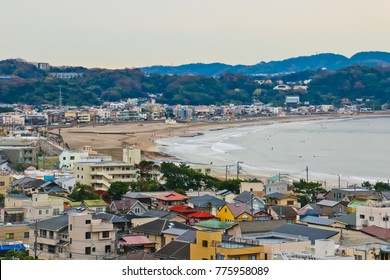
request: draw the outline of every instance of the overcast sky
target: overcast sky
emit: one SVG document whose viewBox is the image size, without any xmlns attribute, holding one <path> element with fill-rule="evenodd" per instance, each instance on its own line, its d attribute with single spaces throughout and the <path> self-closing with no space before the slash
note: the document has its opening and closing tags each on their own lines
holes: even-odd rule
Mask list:
<svg viewBox="0 0 390 280">
<path fill-rule="evenodd" d="M 76 66 L 118 68 L 157 65 L 177 65 L 196 62 L 221 62 L 231 64 L 255 64 L 261 61 L 279 60 L 291 57 L 326 52 L 331 52 L 350 56 L 357 52 L 375 50 L 390 51 L 390 0 L 384 0 L 224 0 L 61 0 L 2 0 L 0 7 L 0 59 L 13 58 L 23 58 L 29 61 L 37 61 L 48 62 L 52 65 L 71 65 Z"/>
</svg>

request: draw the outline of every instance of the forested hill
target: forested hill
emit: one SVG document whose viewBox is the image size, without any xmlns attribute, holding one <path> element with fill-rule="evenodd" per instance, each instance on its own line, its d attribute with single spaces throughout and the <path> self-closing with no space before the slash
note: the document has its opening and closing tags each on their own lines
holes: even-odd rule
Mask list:
<svg viewBox="0 0 390 280">
<path fill-rule="evenodd" d="M 386 65 L 390 65 L 390 53 L 386 52 L 361 52 L 354 55 L 350 58 L 341 55 L 329 53 L 325 54 L 320 54 L 309 56 L 302 56 L 279 61 L 263 62 L 253 65 L 230 65 L 219 63 L 204 64 L 200 63 L 189 64 L 177 66 L 154 66 L 141 68 L 141 70 L 147 73 L 171 74 L 176 75 L 183 75 L 187 74 L 217 76 L 227 72 L 234 73 L 239 73 L 247 75 L 270 74 L 295 72 L 313 69 L 326 68 L 330 70 L 337 70 L 351 65 L 358 64 L 369 66 Z"/>
<path fill-rule="evenodd" d="M 390 67 L 354 65 L 335 71 L 317 69 L 287 74 L 259 77 L 253 77 L 241 74 L 227 73 L 217 77 L 213 77 L 205 75 L 165 75 L 155 74 L 147 75 L 138 69 L 121 69 L 117 70 L 97 69 L 89 69 L 82 67 L 52 67 L 49 71 L 40 70 L 33 65 L 22 60 L 9 59 L 0 62 L 0 103 L 22 103 L 35 105 L 44 103 L 59 104 L 59 86 L 61 85 L 62 96 L 64 105 L 86 105 L 101 104 L 105 101 L 117 101 L 129 98 L 144 98 L 153 97 L 160 103 L 190 105 L 231 104 L 250 104 L 254 98 L 266 104 L 270 103 L 276 106 L 283 106 L 286 92 L 277 91 L 273 89 L 279 79 L 285 82 L 297 82 L 312 79 L 307 93 L 301 92 L 293 93 L 300 94 L 302 101 L 308 101 L 312 104 L 339 104 L 341 98 L 348 98 L 352 99 L 364 97 L 372 99 L 381 104 L 390 101 Z M 77 73 L 77 77 L 70 79 L 63 79 L 53 76 L 53 73 Z M 367 61 L 367 57 L 362 54 L 355 57 L 355 61 Z M 272 83 L 261 84 L 259 80 L 272 80 Z M 378 61 L 378 58 L 371 61 Z"/>
</svg>

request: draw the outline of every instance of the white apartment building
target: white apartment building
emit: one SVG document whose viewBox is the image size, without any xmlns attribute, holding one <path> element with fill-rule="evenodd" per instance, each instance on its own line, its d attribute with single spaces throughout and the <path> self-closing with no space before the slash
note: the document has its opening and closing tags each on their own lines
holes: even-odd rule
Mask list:
<svg viewBox="0 0 390 280">
<path fill-rule="evenodd" d="M 60 163 L 60 168 L 67 168 L 72 169 L 73 167 L 73 163 L 75 162 L 79 162 L 82 158 L 86 158 L 89 156 L 88 152 L 83 151 L 79 151 L 75 150 L 73 151 L 69 150 L 69 151 L 64 150 L 60 155 L 59 157 Z"/>
<path fill-rule="evenodd" d="M 129 183 L 136 181 L 138 176 L 137 171 L 134 165 L 130 163 L 114 161 L 110 162 L 84 162 L 74 163 L 73 169 L 76 180 L 82 184 L 90 185 L 98 189 L 108 190 L 112 183 L 120 181 Z"/>
<path fill-rule="evenodd" d="M 32 221 L 36 219 L 43 220 L 54 216 L 63 214 L 64 208 L 63 200 L 54 198 L 49 198 L 48 194 L 33 194 L 31 199 L 22 201 L 22 207 L 24 210 L 24 220 L 28 222 Z"/>
<path fill-rule="evenodd" d="M 364 227 L 371 226 L 377 226 L 383 228 L 390 228 L 390 202 L 372 202 L 364 205 L 360 205 L 356 207 L 356 226 L 358 230 Z"/>
</svg>

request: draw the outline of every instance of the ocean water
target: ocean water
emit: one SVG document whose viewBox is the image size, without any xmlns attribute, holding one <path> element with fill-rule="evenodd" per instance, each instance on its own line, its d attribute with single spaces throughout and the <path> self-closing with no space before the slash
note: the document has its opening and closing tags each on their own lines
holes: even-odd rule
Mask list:
<svg viewBox="0 0 390 280">
<path fill-rule="evenodd" d="M 207 132 L 202 135 L 191 137 L 176 137 L 158 140 L 157 144 L 159 151 L 173 155 L 185 162 L 204 163 L 212 162 L 216 169 L 223 173 L 228 164 L 230 177 L 236 174 L 236 163 L 240 160 L 241 174 L 256 177 L 272 176 L 280 173 L 289 175 L 297 179 L 306 178 L 306 167 L 308 167 L 309 181 L 319 181 L 333 185 L 338 184 L 339 177 L 342 186 L 365 181 L 387 181 L 390 177 L 390 118 L 368 118 L 364 119 L 350 119 L 281 123 L 269 125 L 241 127 Z"/>
</svg>

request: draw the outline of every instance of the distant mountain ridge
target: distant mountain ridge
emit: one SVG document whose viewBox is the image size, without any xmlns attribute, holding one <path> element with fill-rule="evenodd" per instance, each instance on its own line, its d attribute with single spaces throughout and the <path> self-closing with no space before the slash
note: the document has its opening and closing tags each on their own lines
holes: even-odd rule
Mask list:
<svg viewBox="0 0 390 280">
<path fill-rule="evenodd" d="M 367 66 L 390 65 L 390 52 L 371 51 L 373 52 L 361 52 L 357 53 L 350 58 L 342 55 L 330 53 L 316 54 L 317 55 L 295 57 L 279 61 L 261 62 L 254 65 L 231 65 L 220 63 L 209 63 L 211 64 L 197 63 L 188 64 L 177 66 L 158 66 L 142 67 L 140 70 L 148 74 L 181 75 L 191 74 L 196 75 L 218 76 L 225 73 L 238 73 L 248 75 L 273 74 L 295 72 L 322 68 L 326 68 L 330 70 L 338 70 L 342 68 L 356 64 L 366 65 Z"/>
</svg>

